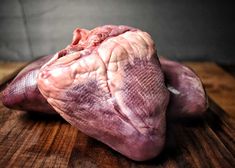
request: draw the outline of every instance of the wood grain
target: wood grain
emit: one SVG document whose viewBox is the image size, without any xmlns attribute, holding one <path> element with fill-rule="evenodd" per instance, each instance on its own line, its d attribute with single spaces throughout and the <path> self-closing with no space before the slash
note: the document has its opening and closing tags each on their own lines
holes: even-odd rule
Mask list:
<svg viewBox="0 0 235 168">
<path fill-rule="evenodd" d="M 0 61 L 0 85 L 4 84 L 5 82 L 9 80 L 17 74 L 20 70 L 21 69 L 26 65 L 27 65 L 28 62 L 4 62 Z"/>
<path fill-rule="evenodd" d="M 198 168 L 203 167 L 231 168 L 235 167 L 235 124 L 234 119 L 230 116 L 234 116 L 233 112 L 234 106 L 231 99 L 234 93 L 231 76 L 224 71 L 215 64 L 211 63 L 185 63 L 196 71 L 202 79 L 209 96 L 210 107 L 204 117 L 196 120 L 176 121 L 177 122 L 168 121 L 167 130 L 167 140 L 165 148 L 159 156 L 151 160 L 143 162 L 135 162 L 123 156 L 102 143 L 85 135 L 58 116 L 48 115 L 40 115 L 14 110 L 7 109 L 0 102 L 0 167 L 63 167 L 72 167 L 111 168 L 135 167 L 139 168 L 166 167 L 187 167 Z M 231 104 L 222 102 L 223 98 L 228 100 Z M 223 89 L 228 87 L 229 90 Z"/>
</svg>

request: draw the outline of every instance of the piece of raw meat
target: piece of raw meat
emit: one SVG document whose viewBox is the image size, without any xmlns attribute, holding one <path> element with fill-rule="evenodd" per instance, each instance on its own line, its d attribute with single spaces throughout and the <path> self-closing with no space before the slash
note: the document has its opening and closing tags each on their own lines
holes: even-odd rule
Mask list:
<svg viewBox="0 0 235 168">
<path fill-rule="evenodd" d="M 168 91 L 169 89 L 171 93 L 170 103 L 167 108 L 168 117 L 175 118 L 184 118 L 201 116 L 207 108 L 207 101 L 205 93 L 200 80 L 192 70 L 179 63 L 161 58 L 160 59 L 161 67 L 167 80 Z M 38 89 L 36 79 L 40 68 L 52 58 L 52 55 L 41 58 L 30 64 L 22 70 L 3 92 L 2 100 L 4 105 L 9 106 L 7 107 L 23 110 L 57 114 L 41 94 Z M 129 31 L 134 32 L 138 29 L 129 28 L 124 26 L 118 31 L 113 31 L 113 33 L 103 34 L 96 34 L 96 32 L 103 31 L 102 27 L 89 32 L 88 30 L 78 29 L 74 32 L 74 38 L 72 44 L 57 54 L 46 66 L 52 64 L 59 59 L 62 60 L 61 64 L 65 64 L 77 59 L 73 53 L 78 54 L 80 52 L 85 55 L 78 55 L 82 58 L 85 56 L 89 55 L 95 50 L 99 49 L 100 46 L 104 45 L 106 41 Z M 144 61 L 143 66 L 137 61 L 132 59 L 131 57 L 133 53 L 127 51 L 120 57 L 125 59 L 115 60 L 117 62 L 121 62 L 130 57 L 133 62 L 129 73 L 137 71 L 140 75 L 145 70 L 144 66 L 149 65 L 148 62 Z M 115 111 L 120 112 L 119 106 L 120 101 L 115 102 L 115 94 L 109 94 L 113 97 L 107 97 L 113 104 L 114 109 L 110 110 L 114 113 Z M 111 78 L 116 75 L 115 72 L 121 72 L 119 71 L 114 71 L 110 65 L 111 69 L 106 74 L 111 74 L 110 78 L 114 81 L 110 83 L 110 88 L 114 88 L 117 86 L 111 86 L 112 83 L 117 84 L 119 77 Z M 78 95 L 87 92 L 91 94 L 93 90 L 89 90 L 89 86 L 84 92 L 81 90 L 75 90 L 72 96 L 76 96 L 78 92 L 83 92 Z M 87 108 L 87 102 L 84 109 L 83 99 L 75 101 L 82 104 L 82 111 L 78 104 L 77 106 L 82 112 Z M 111 54 L 110 59 L 113 53 L 108 46 L 101 49 L 102 54 L 101 55 L 107 51 Z M 134 86 L 133 82 L 127 82 L 129 87 Z M 138 77 L 138 73 L 136 76 L 137 82 L 139 78 L 143 80 L 144 76 Z M 107 105 L 101 105 L 101 107 L 95 107 L 91 112 L 102 107 Z M 132 42 L 132 43 L 137 51 L 139 46 Z M 92 103 L 91 107 L 95 106 L 96 100 L 95 98 Z M 142 66 L 142 70 L 138 71 L 134 69 Z M 127 120 L 130 118 L 124 116 L 122 120 Z M 92 40 L 91 36 L 99 36 L 93 39 Z M 103 112 L 101 109 L 101 112 L 106 114 L 109 110 Z M 135 93 L 143 94 L 137 90 Z M 130 88 L 128 88 L 130 92 L 134 91 Z M 53 74 L 59 73 L 54 70 Z M 136 108 L 142 107 L 139 104 Z M 112 50 L 116 48 L 114 44 Z M 132 78 L 129 74 L 127 78 Z M 69 109 L 74 109 L 71 105 Z M 129 107 L 133 106 L 130 102 Z M 96 87 L 96 85 L 92 84 L 90 85 Z M 136 96 L 134 94 L 128 97 Z M 101 98 L 103 93 L 98 93 L 101 95 Z M 85 52 L 81 51 L 85 49 Z M 61 57 L 67 57 L 64 59 Z M 129 101 L 127 97 L 126 101 Z M 76 126 L 76 121 L 74 121 L 74 122 Z M 130 48 L 133 50 L 132 46 Z M 106 63 L 108 65 L 112 64 Z M 126 73 L 124 69 L 124 74 Z M 118 51 L 114 51 L 114 53 Z M 125 62 L 131 61 L 129 60 Z M 67 117 L 71 117 L 71 115 Z M 134 159 L 133 157 L 129 157 Z"/>
<path fill-rule="evenodd" d="M 54 109 L 50 106 L 46 100 L 41 94 L 38 89 L 37 84 L 37 75 L 42 65 L 43 65 L 51 59 L 52 55 L 48 55 L 41 58 L 33 62 L 28 65 L 23 69 L 21 71 L 8 85 L 4 90 L 3 90 L 1 99 L 3 104 L 7 107 L 9 108 L 27 111 L 39 112 L 48 113 L 55 113 Z"/>
<path fill-rule="evenodd" d="M 201 82 L 197 75 L 189 68 L 177 62 L 166 59 L 161 57 L 159 60 L 165 77 L 168 88 L 171 92 L 170 101 L 167 112 L 168 117 L 175 119 L 180 118 L 198 117 L 202 116 L 205 112 L 207 108 L 207 100 L 206 95 Z M 2 102 L 6 106 L 10 108 L 23 110 L 26 111 L 30 111 L 48 113 L 52 113 L 57 114 L 57 112 L 49 105 L 45 99 L 41 94 L 37 88 L 36 76 L 41 66 L 48 62 L 54 55 L 49 55 L 41 58 L 33 62 L 25 67 L 15 78 L 7 87 L 3 92 Z M 22 82 L 24 83 L 22 88 Z"/>
<path fill-rule="evenodd" d="M 90 31 L 82 29 L 78 29 L 74 31 L 74 38 L 72 44 L 54 56 L 47 64 L 42 67 L 38 76 L 38 87 L 42 94 L 53 107 L 63 118 L 86 134 L 106 144 L 115 150 L 132 159 L 140 161 L 150 159 L 158 155 L 161 151 L 164 145 L 165 139 L 165 114 L 168 103 L 169 93 L 164 82 L 164 78 L 157 56 L 153 41 L 149 34 L 137 29 L 125 26 L 115 26 L 109 25 L 96 28 Z"/>
<path fill-rule="evenodd" d="M 169 59 L 161 58 L 160 57 L 160 61 L 163 72 L 165 76 L 166 82 L 171 94 L 170 97 L 170 101 L 167 110 L 167 115 L 171 118 L 192 118 L 199 117 L 203 116 L 206 111 L 207 107 L 208 107 L 207 98 L 205 91 L 199 77 L 189 68 L 177 62 L 168 60 Z"/>
<path fill-rule="evenodd" d="M 189 68 L 177 62 L 164 58 L 160 57 L 159 59 L 167 84 L 168 88 L 171 92 L 170 101 L 167 112 L 168 117 L 175 119 L 180 118 L 198 117 L 204 114 L 206 110 L 207 106 L 207 98 L 200 80 L 194 72 Z M 45 99 L 41 94 L 37 88 L 36 76 L 41 66 L 48 62 L 54 55 L 48 55 L 41 58 L 31 63 L 24 68 L 7 87 L 3 92 L 2 102 L 6 106 L 10 108 L 23 110 L 26 111 L 33 111 L 45 113 L 51 113 L 58 114 L 44 99 Z M 18 87 L 22 81 L 24 82 L 24 87 Z M 191 104 L 193 104 L 192 107 L 191 109 Z M 30 94 L 27 93 L 30 91 Z"/>
</svg>

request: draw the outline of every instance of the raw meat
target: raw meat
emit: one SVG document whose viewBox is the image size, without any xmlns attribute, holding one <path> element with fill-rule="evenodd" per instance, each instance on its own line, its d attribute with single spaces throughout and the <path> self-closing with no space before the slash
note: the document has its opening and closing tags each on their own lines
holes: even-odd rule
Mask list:
<svg viewBox="0 0 235 168">
<path fill-rule="evenodd" d="M 164 77 L 155 50 L 154 43 L 149 34 L 134 28 L 123 26 L 113 26 L 109 25 L 96 28 L 90 31 L 81 29 L 75 30 L 72 44 L 57 54 L 45 65 L 41 69 L 38 76 L 38 86 L 40 91 L 47 100 L 60 115 L 70 123 L 86 134 L 103 142 L 115 150 L 132 159 L 140 161 L 149 159 L 158 155 L 161 151 L 164 145 L 165 139 L 165 114 L 168 103 L 169 93 L 164 82 Z"/>
<path fill-rule="evenodd" d="M 189 68 L 177 62 L 164 58 L 160 57 L 159 61 L 165 77 L 168 88 L 171 91 L 170 102 L 167 109 L 167 116 L 174 119 L 181 118 L 195 117 L 199 117 L 203 115 L 207 108 L 207 98 L 201 82 L 197 75 Z M 33 112 L 50 113 L 58 114 L 58 113 L 49 105 L 45 99 L 38 90 L 37 85 L 36 78 L 40 68 L 51 59 L 54 55 L 49 55 L 41 58 L 33 62 L 23 69 L 7 87 L 3 92 L 2 102 L 6 106 L 10 108 Z M 22 82 L 24 83 L 24 87 L 18 87 Z"/>
<path fill-rule="evenodd" d="M 48 55 L 41 58 L 31 63 L 22 70 L 7 87 L 3 90 L 2 95 L 2 103 L 7 107 L 15 109 L 29 111 L 36 112 L 51 113 L 55 113 L 53 108 L 49 105 L 45 99 L 41 94 L 38 89 L 37 84 L 37 80 L 36 80 L 38 72 L 42 65 L 43 65 L 51 59 L 52 55 Z"/>
<path fill-rule="evenodd" d="M 163 72 L 165 76 L 168 88 L 169 89 L 171 93 L 170 98 L 170 102 L 167 109 L 167 115 L 170 117 L 175 119 L 180 118 L 192 118 L 199 117 L 203 116 L 206 111 L 208 105 L 207 101 L 207 97 L 202 84 L 198 76 L 189 68 L 177 62 L 168 60 L 163 58 L 160 58 L 160 62 L 162 67 Z"/>
<path fill-rule="evenodd" d="M 91 31 L 83 29 L 75 29 L 73 39 L 71 44 L 63 50 L 54 55 L 45 56 L 26 66 L 7 87 L 3 92 L 2 101 L 5 106 L 16 109 L 54 114 L 58 113 L 64 118 L 73 125 L 88 135 L 101 141 L 128 157 L 135 160 L 146 160 L 158 155 L 162 149 L 165 141 L 165 112 L 167 108 L 167 117 L 174 118 L 185 118 L 203 116 L 207 107 L 207 98 L 201 82 L 197 75 L 189 68 L 179 63 L 162 58 L 160 58 L 160 64 L 155 50 L 154 43 L 148 34 L 137 29 L 125 26 L 112 26 L 110 25 L 96 28 Z M 41 94 L 38 89 L 38 85 L 41 92 Z"/>
</svg>

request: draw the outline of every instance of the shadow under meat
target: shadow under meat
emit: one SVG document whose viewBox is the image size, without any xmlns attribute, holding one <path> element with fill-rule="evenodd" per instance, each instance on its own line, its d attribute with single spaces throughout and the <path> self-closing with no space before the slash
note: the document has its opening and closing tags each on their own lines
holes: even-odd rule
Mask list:
<svg viewBox="0 0 235 168">
<path fill-rule="evenodd" d="M 28 120 L 35 122 L 57 122 L 66 123 L 66 121 L 58 114 L 50 114 L 35 112 L 25 112 L 23 113 L 25 114 L 21 115 L 21 119 L 23 120 L 30 121 Z"/>
<path fill-rule="evenodd" d="M 227 120 L 228 116 L 217 104 L 210 99 L 209 100 L 210 107 L 207 110 L 204 116 L 199 117 L 197 118 L 193 118 L 181 119 L 173 120 L 168 117 L 166 122 L 167 122 L 166 140 L 164 149 L 163 150 L 160 155 L 152 159 L 147 161 L 141 162 L 141 164 L 148 165 L 155 165 L 164 164 L 168 161 L 173 161 L 179 164 L 183 164 L 181 166 L 185 166 L 190 165 L 184 157 L 187 155 L 188 149 L 186 149 L 188 145 L 191 145 L 196 142 L 192 142 L 188 140 L 191 138 L 187 136 L 192 135 L 193 135 L 203 131 L 205 132 L 208 131 L 204 128 L 208 127 L 212 128 L 215 133 L 221 131 L 223 125 L 226 120 Z M 190 139 L 199 143 L 200 143 L 198 139 Z"/>
</svg>

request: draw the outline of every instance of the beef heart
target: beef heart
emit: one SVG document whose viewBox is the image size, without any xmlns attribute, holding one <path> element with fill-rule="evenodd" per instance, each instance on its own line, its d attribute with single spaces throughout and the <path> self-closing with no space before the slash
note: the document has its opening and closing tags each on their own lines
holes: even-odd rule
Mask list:
<svg viewBox="0 0 235 168">
<path fill-rule="evenodd" d="M 169 98 L 169 93 L 165 85 L 164 78 L 157 56 L 154 43 L 149 34 L 137 29 L 125 26 L 116 26 L 108 25 L 96 28 L 90 31 L 82 29 L 78 29 L 74 31 L 74 38 L 72 44 L 63 50 L 59 52 L 47 63 L 41 69 L 38 76 L 38 86 L 40 91 L 50 104 L 63 118 L 83 132 L 88 135 L 103 142 L 115 150 L 132 159 L 140 161 L 152 158 L 158 155 L 164 146 L 165 138 L 165 114 Z"/>
<path fill-rule="evenodd" d="M 1 99 L 4 105 L 10 108 L 45 113 L 57 114 L 57 112 L 69 122 L 88 135 L 101 141 L 128 157 L 135 160 L 144 160 L 149 159 L 159 154 L 164 145 L 165 131 L 165 113 L 167 108 L 167 117 L 175 119 L 201 116 L 205 113 L 207 106 L 207 98 L 201 82 L 197 75 L 189 68 L 179 63 L 162 58 L 158 59 L 154 43 L 149 34 L 137 29 L 125 26 L 115 26 L 109 25 L 96 28 L 92 30 L 79 29 L 75 29 L 72 43 L 67 47 L 56 54 L 43 57 L 33 62 L 23 69 L 7 87 L 3 92 Z M 168 104 L 169 98 L 170 93 L 170 101 Z"/>
</svg>

